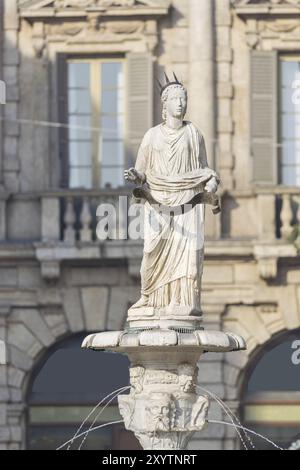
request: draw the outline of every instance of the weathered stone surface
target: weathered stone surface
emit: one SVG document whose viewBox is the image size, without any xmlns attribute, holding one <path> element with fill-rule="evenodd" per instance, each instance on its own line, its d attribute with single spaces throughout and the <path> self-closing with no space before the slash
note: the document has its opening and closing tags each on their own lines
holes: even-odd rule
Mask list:
<svg viewBox="0 0 300 470">
<path fill-rule="evenodd" d="M 83 316 L 83 312 L 81 302 L 80 294 L 78 289 L 73 288 L 71 289 L 67 289 L 63 290 L 62 295 L 64 310 L 71 331 L 75 333 L 75 332 L 84 331 L 85 327 Z"/>
<path fill-rule="evenodd" d="M 29 350 L 36 341 L 35 337 L 23 324 L 19 323 L 13 323 L 9 325 L 8 334 L 8 341 L 9 345 L 15 346 L 20 350 L 26 352 Z"/>
<path fill-rule="evenodd" d="M 22 428 L 19 426 L 10 426 L 11 439 L 15 442 L 21 441 L 22 439 Z"/>
<path fill-rule="evenodd" d="M 7 402 L 9 399 L 9 389 L 6 387 L 0 387 L 0 402 Z"/>
<path fill-rule="evenodd" d="M 208 383 L 218 383 L 222 382 L 222 366 L 223 365 L 218 362 L 214 363 L 215 362 L 203 363 L 200 361 L 198 365 L 199 370 L 198 377 L 199 382 L 201 385 L 204 381 Z"/>
<path fill-rule="evenodd" d="M 145 331 L 140 334 L 140 346 L 175 346 L 178 344 L 178 340 L 177 335 L 175 331 L 167 330 L 159 330 L 155 331 Z"/>
<path fill-rule="evenodd" d="M 35 336 L 38 340 L 41 343 L 45 346 L 48 346 L 54 343 L 54 337 L 51 331 L 48 326 L 45 322 L 38 310 L 30 309 L 16 309 L 12 311 L 12 316 L 11 318 L 15 321 L 22 321 L 24 325 L 26 325 Z"/>
<path fill-rule="evenodd" d="M 16 286 L 17 284 L 17 269 L 14 267 L 1 267 L 0 270 L 0 285 L 4 287 L 12 286 Z"/>
<path fill-rule="evenodd" d="M 8 442 L 10 439 L 10 431 L 8 427 L 4 426 L 0 426 L 0 442 Z"/>
<path fill-rule="evenodd" d="M 32 368 L 33 364 L 33 360 L 26 354 L 24 352 L 13 346 L 10 346 L 9 350 L 10 352 L 10 363 L 18 368 L 27 372 L 28 371 Z"/>
<path fill-rule="evenodd" d="M 2 403 L 0 403 L 0 426 L 2 426 L 6 425 L 7 420 L 6 419 L 6 404 Z"/>
<path fill-rule="evenodd" d="M 113 285 L 118 286 L 124 282 L 128 279 L 128 275 L 124 267 L 113 268 L 115 267 L 98 267 L 90 266 L 88 269 L 79 267 L 65 268 L 62 271 L 62 278 L 65 283 L 69 286 L 88 286 L 92 285 L 103 286 L 103 285 L 108 286 Z"/>
<path fill-rule="evenodd" d="M 204 439 L 194 440 L 190 442 L 187 449 L 189 450 L 206 451 L 211 451 L 222 450 L 223 446 L 222 447 L 222 442 L 223 441 L 214 439 L 216 440 L 209 439 L 205 440 Z"/>
<path fill-rule="evenodd" d="M 132 305 L 139 295 L 139 291 L 138 287 L 130 286 L 126 286 L 122 287 L 112 287 L 110 290 L 108 314 L 107 330 L 119 330 L 123 329 L 126 319 L 127 311 L 130 305 Z"/>
<path fill-rule="evenodd" d="M 9 386 L 17 388 L 21 388 L 23 381 L 25 377 L 25 373 L 24 371 L 13 367 L 9 367 L 8 370 L 8 382 Z"/>
<path fill-rule="evenodd" d="M 102 287 L 92 287 L 81 289 L 82 302 L 85 322 L 86 331 L 99 331 L 106 329 L 106 325 L 108 302 L 108 297 L 109 293 L 108 288 Z"/>
<path fill-rule="evenodd" d="M 40 206 L 37 200 L 29 201 L 31 200 L 21 200 L 19 201 L 15 201 L 9 204 L 8 219 L 8 223 L 7 227 L 8 233 L 8 239 L 12 241 L 36 241 L 40 239 L 41 232 L 40 229 Z"/>
<path fill-rule="evenodd" d="M 119 331 L 115 331 L 113 332 L 104 332 L 100 334 L 93 334 L 87 337 L 84 341 L 82 345 L 83 348 L 98 349 L 110 348 L 117 347 L 119 344 L 121 337 L 123 333 Z"/>
<path fill-rule="evenodd" d="M 20 265 L 18 268 L 18 285 L 23 288 L 32 287 L 36 288 L 41 285 L 42 281 L 41 279 L 40 270 L 39 266 L 38 266 L 34 264 L 28 266 L 28 265 L 24 266 Z M 45 289 L 44 290 L 44 294 L 46 294 Z"/>
<path fill-rule="evenodd" d="M 226 265 L 222 264 L 220 267 L 220 265 L 210 264 L 207 263 L 204 269 L 203 278 L 203 283 L 206 284 L 225 284 L 232 283 L 233 281 L 233 267 L 230 265 Z"/>
<path fill-rule="evenodd" d="M 65 333 L 70 332 L 70 328 L 66 321 L 66 317 L 60 311 L 55 309 L 55 310 L 50 312 L 48 308 L 44 314 L 44 316 L 45 320 L 51 329 L 52 333 L 53 334 L 55 338 L 59 338 L 63 336 Z"/>
</svg>

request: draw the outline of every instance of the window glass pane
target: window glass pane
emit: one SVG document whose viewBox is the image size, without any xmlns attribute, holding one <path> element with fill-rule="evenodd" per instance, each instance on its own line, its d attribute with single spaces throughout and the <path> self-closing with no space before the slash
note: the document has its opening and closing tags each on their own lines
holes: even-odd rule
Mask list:
<svg viewBox="0 0 300 470">
<path fill-rule="evenodd" d="M 96 179 L 93 175 L 101 175 L 101 165 L 119 165 L 119 169 L 105 170 L 105 183 L 101 176 L 102 187 L 107 181 L 114 187 L 124 184 L 122 171 L 124 163 L 124 71 L 122 61 L 109 61 L 105 62 L 98 59 L 91 59 L 90 62 L 78 62 L 72 60 L 68 62 L 68 116 L 69 130 L 68 134 L 69 146 L 69 181 L 70 187 L 82 187 L 91 188 Z M 98 159 L 92 160 L 93 153 L 98 151 Z M 90 128 L 99 126 L 99 133 L 95 132 Z M 91 102 L 94 95 L 97 102 Z M 101 92 L 100 97 L 97 89 Z"/>
<path fill-rule="evenodd" d="M 69 88 L 82 88 L 89 89 L 90 85 L 90 64 L 82 62 L 69 62 L 68 67 L 68 84 Z"/>
<path fill-rule="evenodd" d="M 104 89 L 102 96 L 102 114 L 119 114 L 123 113 L 123 102 L 121 94 L 116 90 L 109 91 L 105 90 Z"/>
<path fill-rule="evenodd" d="M 281 166 L 281 183 L 288 185 L 299 185 L 300 183 L 299 175 L 300 171 L 300 154 L 299 150 L 300 136 L 300 104 L 295 103 L 293 99 L 295 93 L 294 82 L 300 78 L 300 60 L 296 60 L 292 59 L 282 59 L 281 62 Z"/>
<path fill-rule="evenodd" d="M 76 113 L 85 114 L 90 114 L 91 112 L 91 103 L 90 94 L 89 90 L 70 90 L 68 100 L 69 114 L 78 114 Z"/>
<path fill-rule="evenodd" d="M 119 88 L 123 86 L 123 80 L 124 80 L 122 67 L 122 63 L 120 62 L 108 62 L 101 65 L 102 69 L 102 85 L 103 89 Z"/>
<path fill-rule="evenodd" d="M 102 166 L 101 171 L 101 186 L 103 187 L 107 187 L 116 188 L 123 185 L 123 166 L 118 168 Z"/>
<path fill-rule="evenodd" d="M 292 166 L 283 166 L 282 169 L 282 179 L 283 184 L 285 184 L 289 186 L 298 186 L 300 183 L 300 172 L 298 168 L 294 165 Z"/>
<path fill-rule="evenodd" d="M 282 146 L 282 164 L 284 165 L 299 164 L 300 166 L 300 140 L 296 140 L 298 141 L 283 141 Z"/>
<path fill-rule="evenodd" d="M 299 61 L 295 60 L 282 60 L 281 64 L 282 76 L 282 86 L 287 87 L 289 87 L 288 88 L 292 86 L 293 81 L 300 78 L 300 72 Z"/>
<path fill-rule="evenodd" d="M 124 158 L 124 146 L 122 141 L 103 141 L 102 144 L 101 149 L 102 163 L 104 166 L 107 165 L 122 165 Z"/>
<path fill-rule="evenodd" d="M 75 116 L 70 116 L 69 121 L 70 128 L 69 131 L 69 136 L 70 140 L 90 140 L 91 138 L 91 131 L 90 129 L 91 125 L 91 121 L 90 116 L 81 115 L 73 115 Z"/>
<path fill-rule="evenodd" d="M 120 116 L 102 116 L 101 122 L 102 134 L 104 139 L 122 139 L 123 137 L 123 118 Z"/>
<path fill-rule="evenodd" d="M 51 426 L 47 425 L 41 426 L 34 426 L 30 427 L 29 440 L 29 450 L 54 450 L 69 440 L 77 431 L 81 423 L 77 423 L 77 426 L 64 425 L 66 426 Z M 91 432 L 85 442 L 84 447 L 85 450 L 108 450 L 112 448 L 112 444 L 113 426 Z M 72 446 L 72 450 L 77 450 L 81 444 L 82 438 L 75 440 Z"/>
<path fill-rule="evenodd" d="M 80 188 L 91 189 L 92 187 L 92 168 L 88 167 L 87 168 L 77 167 L 70 167 L 69 174 L 69 184 L 70 188 Z"/>
<path fill-rule="evenodd" d="M 282 116 L 282 137 L 286 139 L 300 139 L 300 114 L 287 114 Z"/>
<path fill-rule="evenodd" d="M 282 106 L 282 112 L 287 113 L 300 113 L 300 103 L 297 103 L 294 98 L 295 90 L 295 89 L 291 88 L 282 88 L 282 102 L 281 100 Z"/>
<path fill-rule="evenodd" d="M 92 149 L 91 144 L 90 142 L 78 141 L 72 141 L 69 145 L 70 165 L 73 166 L 89 166 L 91 165 L 92 157 Z"/>
</svg>

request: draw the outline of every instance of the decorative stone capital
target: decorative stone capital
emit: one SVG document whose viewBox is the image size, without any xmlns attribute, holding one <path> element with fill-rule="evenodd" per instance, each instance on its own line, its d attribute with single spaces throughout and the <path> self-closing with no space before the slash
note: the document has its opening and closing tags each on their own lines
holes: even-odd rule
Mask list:
<svg viewBox="0 0 300 470">
<path fill-rule="evenodd" d="M 119 397 L 119 408 L 125 424 L 126 429 L 133 431 L 144 449 L 152 450 L 179 450 L 185 447 L 195 431 L 200 431 L 205 427 L 209 406 L 209 399 L 203 396 L 190 395 L 189 397 L 180 396 L 176 397 L 170 393 L 164 392 L 152 392 L 149 388 L 149 392 L 142 394 L 137 397 L 133 394 Z"/>
</svg>

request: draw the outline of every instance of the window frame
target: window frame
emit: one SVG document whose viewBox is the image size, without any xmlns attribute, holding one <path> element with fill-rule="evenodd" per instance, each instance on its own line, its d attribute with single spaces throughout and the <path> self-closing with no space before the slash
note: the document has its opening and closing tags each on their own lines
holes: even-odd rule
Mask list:
<svg viewBox="0 0 300 470">
<path fill-rule="evenodd" d="M 63 81 L 63 88 L 59 93 L 64 95 L 59 97 L 59 122 L 63 124 L 60 133 L 59 141 L 61 168 L 61 186 L 65 188 L 90 191 L 86 187 L 70 188 L 70 152 L 69 145 L 70 141 L 69 134 L 69 102 L 68 95 L 69 91 L 68 68 L 69 62 L 77 63 L 86 63 L 90 64 L 90 92 L 92 106 L 91 107 L 92 116 L 91 123 L 91 128 L 99 128 L 99 132 L 93 130 L 91 138 L 92 148 L 91 152 L 92 174 L 92 184 L 90 190 L 103 190 L 105 188 L 101 181 L 102 157 L 100 147 L 101 131 L 99 121 L 101 114 L 102 88 L 102 69 L 100 65 L 103 63 L 113 63 L 118 62 L 122 64 L 123 80 L 123 110 L 122 114 L 123 118 L 122 128 L 123 160 L 123 167 L 125 170 L 126 160 L 126 134 L 128 123 L 128 112 L 127 95 L 128 91 L 127 66 L 127 62 L 126 55 L 122 54 L 96 55 L 84 55 L 62 54 L 59 59 L 62 63 L 58 68 L 59 77 L 58 82 Z M 61 81 L 61 73 L 64 77 Z"/>
<path fill-rule="evenodd" d="M 284 187 L 288 188 L 299 187 L 296 183 L 296 185 L 288 184 L 283 182 L 283 123 L 282 119 L 283 115 L 282 104 L 282 93 L 283 89 L 282 80 L 281 65 L 282 61 L 290 62 L 291 61 L 300 63 L 300 51 L 294 52 L 296 51 L 290 52 L 279 51 L 278 56 L 278 114 L 279 118 L 278 125 L 278 159 L 278 179 L 277 184 Z M 299 138 L 300 141 L 300 135 Z"/>
</svg>

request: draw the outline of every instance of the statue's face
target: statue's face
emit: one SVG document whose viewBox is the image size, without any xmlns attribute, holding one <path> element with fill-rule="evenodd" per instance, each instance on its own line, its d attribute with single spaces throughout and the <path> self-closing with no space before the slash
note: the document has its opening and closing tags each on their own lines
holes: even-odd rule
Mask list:
<svg viewBox="0 0 300 470">
<path fill-rule="evenodd" d="M 166 106 L 167 114 L 170 116 L 174 118 L 179 118 L 177 119 L 183 118 L 186 113 L 187 107 L 187 98 L 186 94 L 183 89 L 182 89 L 178 87 L 170 88 L 167 99 Z"/>
</svg>

